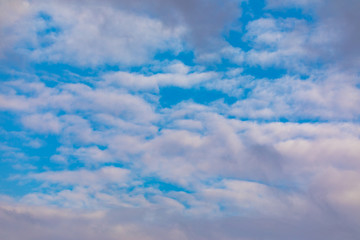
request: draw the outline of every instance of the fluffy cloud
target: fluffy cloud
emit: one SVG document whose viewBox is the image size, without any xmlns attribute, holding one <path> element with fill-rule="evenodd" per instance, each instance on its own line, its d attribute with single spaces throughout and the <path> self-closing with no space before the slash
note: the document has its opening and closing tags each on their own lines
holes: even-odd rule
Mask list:
<svg viewBox="0 0 360 240">
<path fill-rule="evenodd" d="M 359 47 L 356 41 L 359 28 L 357 22 L 359 21 L 359 17 L 355 9 L 359 8 L 359 1 L 348 0 L 340 2 L 335 0 L 328 1 L 318 0 L 314 1 L 300 0 L 285 1 L 271 0 L 267 0 L 267 7 L 271 9 L 273 8 L 278 9 L 295 7 L 300 8 L 307 14 L 316 18 L 317 21 L 308 24 L 315 30 L 308 36 L 308 42 L 305 44 L 310 48 L 312 53 L 317 55 L 321 59 L 346 69 L 350 69 L 354 70 L 354 66 L 358 65 Z"/>
<path fill-rule="evenodd" d="M 23 124 L 25 127 L 38 132 L 43 133 L 59 133 L 61 129 L 61 124 L 58 118 L 53 115 L 49 113 L 45 113 L 47 114 L 37 114 L 26 116 L 22 119 Z"/>
<path fill-rule="evenodd" d="M 132 73 L 121 71 L 119 72 L 109 73 L 103 76 L 105 80 L 103 85 L 107 85 L 119 87 L 124 87 L 131 90 L 157 90 L 158 92 L 159 87 L 174 86 L 185 88 L 189 88 L 200 84 L 200 83 L 208 81 L 220 77 L 217 73 L 210 71 L 200 71 L 202 70 L 195 67 L 190 67 L 183 64 L 182 62 L 175 61 L 164 65 L 166 66 L 158 67 L 163 72 L 147 75 L 136 73 Z"/>
<path fill-rule="evenodd" d="M 360 140 L 359 75 L 354 69 L 358 57 L 351 20 L 358 19 L 347 6 L 340 6 L 332 0 L 324 10 L 309 11 L 310 1 L 290 1 L 285 5 L 278 1 L 267 1 L 268 7 L 240 18 L 239 1 L 125 1 L 36 1 L 1 2 L 4 12 L 0 18 L 0 36 L 4 36 L 0 49 L 3 59 L 10 60 L 16 56 L 23 60 L 14 67 L 10 63 L 0 69 L 0 133 L 4 140 L 0 147 L 2 171 L 0 205 L 0 238 L 13 239 L 79 239 L 165 239 L 344 239 L 355 240 L 359 235 L 359 194 L 360 165 L 358 160 Z M 301 7 L 304 11 L 278 13 L 284 7 Z M 243 31 L 233 30 L 225 37 L 228 29 L 241 22 Z M 250 9 L 251 2 L 243 2 L 245 9 Z"/>
<path fill-rule="evenodd" d="M 31 30 L 32 26 L 23 21 L 23 19 L 30 19 L 31 15 L 30 3 L 27 1 L 17 0 L 15 1 L 1 1 L 0 6 L 0 39 L 1 37 L 0 46 L 0 60 L 3 60 L 3 58 L 7 57 L 12 53 L 13 49 L 19 41 L 28 38 L 28 34 Z M 26 40 L 31 40 L 31 37 L 28 39 Z M 10 60 L 11 58 L 7 59 Z"/>
<path fill-rule="evenodd" d="M 163 204 L 159 199 L 167 198 L 180 200 L 178 204 L 187 206 L 187 211 L 192 214 L 225 214 L 224 208 L 233 213 L 244 211 L 248 214 L 255 212 L 272 216 L 284 214 L 290 211 L 300 212 L 305 208 L 317 208 L 315 204 L 328 202 L 344 216 L 356 220 L 349 209 L 358 209 L 358 204 L 350 199 L 356 198 L 357 184 L 346 183 L 347 188 L 333 188 L 327 183 L 328 169 L 335 169 L 328 174 L 335 172 L 338 177 L 349 174 L 345 169 L 352 169 L 352 178 L 357 178 L 359 166 L 357 159 L 360 132 L 357 124 L 313 123 L 258 123 L 227 119 L 218 115 L 208 108 L 192 108 L 185 103 L 182 108 L 169 113 L 169 126 L 158 133 L 152 131 L 150 139 L 144 135 L 133 136 L 111 131 L 92 132 L 98 137 L 80 138 L 84 131 L 71 131 L 72 137 L 68 138 L 65 131 L 62 135 L 65 145 L 97 143 L 106 146 L 104 151 L 96 147 L 66 148 L 58 148 L 59 154 L 67 161 L 82 161 L 88 166 L 105 162 L 109 163 L 114 162 L 130 163 L 130 175 L 127 182 L 134 182 L 151 177 L 184 189 L 166 191 L 145 187 L 148 183 L 137 183 L 133 189 L 121 193 L 116 200 L 110 200 L 108 183 L 119 184 L 123 182 L 117 178 L 123 175 L 115 172 L 113 180 L 112 175 L 104 170 L 111 168 L 104 168 L 94 171 L 89 170 L 35 173 L 27 177 L 49 184 L 56 183 L 63 185 L 71 184 L 75 187 L 73 191 L 65 189 L 54 189 L 48 193 L 32 194 L 23 198 L 25 202 L 56 204 L 68 206 L 76 203 L 77 199 L 81 199 L 86 205 L 99 206 L 110 203 L 118 205 L 124 204 L 146 206 Z M 348 200 L 328 196 L 336 196 L 345 190 L 349 196 Z M 191 127 L 187 124 L 177 124 L 186 121 L 184 117 L 192 114 Z M 107 194 L 105 198 L 96 193 Z M 312 200 L 314 193 L 317 201 Z M 321 193 L 315 189 L 322 189 Z M 128 194 L 133 197 L 127 199 Z M 84 185 L 92 188 L 83 188 Z"/>
<path fill-rule="evenodd" d="M 270 18 L 261 18 L 250 22 L 247 26 L 247 32 L 244 38 L 254 47 L 247 54 L 247 59 L 250 64 L 259 65 L 265 67 L 275 66 L 280 67 L 284 67 L 292 71 L 298 71 L 302 72 L 306 71 L 306 63 L 310 62 L 317 57 L 313 55 L 308 45 L 308 39 L 311 33 L 305 21 L 293 18 L 278 19 Z"/>
<path fill-rule="evenodd" d="M 156 50 L 176 50 L 181 48 L 181 44 L 178 40 L 185 30 L 180 27 L 170 28 L 166 26 L 159 20 L 133 13 L 124 11 L 110 6 L 94 4 L 87 5 L 75 4 L 76 8 L 73 8 L 72 3 L 67 2 L 44 5 L 43 11 L 50 16 L 51 20 L 44 20 L 45 24 L 58 26 L 57 36 L 53 38 L 51 43 L 44 47 L 37 49 L 33 52 L 33 57 L 41 61 L 64 62 L 82 65 L 101 65 L 106 63 L 113 64 L 137 65 L 149 61 L 154 54 Z"/>
<path fill-rule="evenodd" d="M 350 120 L 357 119 L 359 115 L 359 108 L 355 103 L 359 95 L 359 89 L 356 85 L 358 78 L 356 75 L 342 72 L 329 71 L 324 74 L 315 74 L 305 81 L 297 77 L 284 76 L 278 79 L 263 79 L 255 80 L 241 76 L 227 80 L 224 84 L 229 84 L 236 85 L 248 91 L 245 99 L 241 99 L 234 104 L 230 109 L 231 114 L 242 118 L 261 119 L 277 119 L 284 118 L 293 121 L 299 119 L 307 120 L 312 119 L 331 120 L 329 119 Z M 227 89 L 221 82 L 215 87 L 217 88 L 232 92 L 232 88 Z M 244 91 L 240 91 L 240 98 L 244 95 Z"/>
<path fill-rule="evenodd" d="M 138 65 L 151 61 L 152 57 L 159 51 L 171 51 L 176 54 L 186 47 L 195 48 L 200 51 L 207 50 L 225 42 L 220 39 L 225 27 L 235 21 L 240 11 L 238 1 L 205 1 L 201 0 L 195 1 L 155 1 L 150 4 L 145 1 L 132 2 L 124 0 L 120 1 L 103 1 L 101 4 L 95 1 L 80 1 L 75 3 L 71 1 L 55 1 L 51 3 L 40 0 L 28 2 L 24 1 L 17 1 L 10 4 L 6 2 L 2 3 L 4 11 L 2 25 L 0 26 L 3 39 L 1 43 L 1 54 L 16 48 L 12 55 L 20 54 L 21 58 L 26 58 L 30 55 L 32 59 L 41 62 L 51 62 L 56 63 L 63 62 L 80 66 L 94 66 L 108 64 L 118 64 L 127 66 Z M 21 32 L 13 31 L 16 29 L 27 29 Z M 186 40 L 192 44 L 184 44 Z"/>
</svg>

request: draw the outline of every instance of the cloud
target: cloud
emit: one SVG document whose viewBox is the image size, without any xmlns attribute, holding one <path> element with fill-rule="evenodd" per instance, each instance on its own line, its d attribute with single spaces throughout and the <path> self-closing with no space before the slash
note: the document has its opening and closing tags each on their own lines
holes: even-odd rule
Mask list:
<svg viewBox="0 0 360 240">
<path fill-rule="evenodd" d="M 4 60 L 16 56 L 29 63 L 26 67 L 18 63 L 16 69 L 7 64 L 0 72 L 3 81 L 0 85 L 0 133 L 4 140 L 0 147 L 3 178 L 0 185 L 6 188 L 0 197 L 0 238 L 13 239 L 195 239 L 240 239 L 244 240 L 267 239 L 344 239 L 355 240 L 359 235 L 359 195 L 360 165 L 358 160 L 360 140 L 359 75 L 354 69 L 357 57 L 353 20 L 358 19 L 349 7 L 330 1 L 328 7 L 320 8 L 324 2 L 316 2 L 317 10 L 310 10 L 314 3 L 307 1 L 269 1 L 266 8 L 240 18 L 240 1 L 177 1 L 173 0 L 137 1 L 49 1 L 36 0 L 29 2 L 1 3 L 5 12 L 0 18 L 0 36 L 5 35 L 0 47 Z M 233 25 L 243 23 L 244 32 L 234 32 L 224 37 Z M 180 93 L 164 94 L 163 89 L 181 89 Z M 174 99 L 178 101 L 165 107 L 163 103 Z"/>
<path fill-rule="evenodd" d="M 221 1 L 217 0 L 207 1 L 202 0 L 190 1 L 191 0 L 180 1 L 170 0 L 172 1 L 160 0 L 153 1 L 150 5 L 147 1 L 139 1 L 135 3 L 126 0 L 122 1 L 110 1 L 120 7 L 127 6 L 131 9 L 141 9 L 154 14 L 166 24 L 172 26 L 180 25 L 185 27 L 188 31 L 186 37 L 193 46 L 198 50 L 207 50 L 212 49 L 222 43 L 221 36 L 227 30 L 231 28 L 231 24 L 233 24 L 241 13 L 240 4 L 243 1 L 231 0 Z"/>
<path fill-rule="evenodd" d="M 196 60 L 197 62 L 202 63 L 220 63 L 224 60 L 228 60 L 232 63 L 239 65 L 242 65 L 245 61 L 245 55 L 244 51 L 240 48 L 234 47 L 230 45 L 221 48 L 220 50 L 216 51 L 201 53 L 197 55 Z"/>
<path fill-rule="evenodd" d="M 318 0 L 314 1 L 300 0 L 285 1 L 271 0 L 267 0 L 267 7 L 271 9 L 294 8 L 301 8 L 305 13 L 314 18 L 309 24 L 314 30 L 309 37 L 306 45 L 310 48 L 312 53 L 318 56 L 322 61 L 347 70 L 354 70 L 354 67 L 359 63 L 359 46 L 355 39 L 358 38 L 359 27 L 356 23 L 359 21 L 359 17 L 355 9 L 359 8 L 359 2 L 355 0 L 348 0 L 340 2 L 331 0 L 331 1 Z"/>
<path fill-rule="evenodd" d="M 312 0 L 314 1 L 306 0 L 291 0 L 287 1 L 275 0 L 267 0 L 266 3 L 266 7 L 269 8 L 273 8 L 290 7 L 308 7 L 316 5 L 320 3 L 321 3 L 322 0 Z"/>
<path fill-rule="evenodd" d="M 95 1 L 80 1 L 76 3 L 69 1 L 55 1 L 50 3 L 40 0 L 28 2 L 20 1 L 10 4 L 3 4 L 8 14 L 2 14 L 5 23 L 0 26 L 4 35 L 1 48 L 2 52 L 11 50 L 13 56 L 20 54 L 22 59 L 34 60 L 38 62 L 66 63 L 81 66 L 95 66 L 108 64 L 125 66 L 140 65 L 151 61 L 152 57 L 158 52 L 171 51 L 176 55 L 185 48 L 189 47 L 198 51 L 208 50 L 223 43 L 222 36 L 225 27 L 230 27 L 240 13 L 239 2 L 231 0 L 223 1 L 164 1 L 160 0 L 154 1 L 150 4 L 145 1 L 132 2 L 124 0 L 120 1 L 103 1 L 101 4 Z M 13 30 L 22 28 L 28 31 L 18 32 Z"/>
<path fill-rule="evenodd" d="M 229 108 L 230 114 L 241 118 L 260 119 L 276 119 L 285 118 L 289 120 L 294 121 L 301 119 L 340 120 L 352 120 L 357 119 L 359 112 L 359 108 L 355 105 L 353 100 L 358 98 L 359 88 L 353 83 L 357 81 L 358 77 L 353 74 L 330 70 L 322 73 L 311 76 L 305 81 L 297 77 L 287 76 L 273 80 L 274 79 L 261 79 L 255 80 L 241 76 L 239 77 L 227 80 L 240 86 L 248 92 L 245 99 L 240 99 Z M 231 88 L 227 88 L 220 83 L 215 87 L 232 92 Z M 240 91 L 240 98 L 244 93 Z"/>
<path fill-rule="evenodd" d="M 71 185 L 75 185 L 90 186 L 94 187 L 98 184 L 115 183 L 120 185 L 126 185 L 127 177 L 129 175 L 129 171 L 125 169 L 113 167 L 105 167 L 95 171 L 82 170 L 72 171 L 52 172 L 48 172 L 33 174 L 29 175 L 29 177 L 34 179 L 67 185 L 67 184 Z"/>
<path fill-rule="evenodd" d="M 325 53 L 333 60 L 337 62 L 341 62 L 343 66 L 353 68 L 359 63 L 359 58 L 360 48 L 358 43 L 355 39 L 359 38 L 359 27 L 357 23 L 360 19 L 355 9 L 356 9 L 360 6 L 358 1 L 348 0 L 341 3 L 335 1 L 323 2 L 319 9 L 320 23 L 319 29 L 324 29 L 320 32 L 325 35 L 324 37 L 335 36 L 329 42 L 331 51 L 327 50 Z M 326 7 L 322 6 L 326 5 Z"/>
<path fill-rule="evenodd" d="M 169 238 L 178 240 L 189 239 L 216 239 L 220 237 L 230 240 L 234 239 L 249 240 L 262 239 L 279 240 L 292 238 L 297 240 L 302 238 L 313 239 L 323 238 L 331 240 L 335 240 L 340 237 L 352 240 L 356 239 L 358 231 L 338 221 L 328 220 L 319 222 L 316 214 L 310 215 L 307 222 L 300 222 L 294 218 L 282 219 L 272 218 L 266 219 L 238 217 L 198 220 L 164 213 L 156 210 L 148 211 L 141 209 L 118 209 L 110 212 L 102 211 L 80 211 L 76 212 L 51 208 L 3 205 L 0 212 L 1 230 L 1 236 L 5 236 L 9 239 L 19 239 L 23 238 L 40 240 L 49 238 L 56 239 L 73 239 L 77 238 L 96 239 L 100 238 L 108 240 L 121 238 L 132 239 L 156 239 Z M 15 231 L 14 226 L 20 227 L 23 231 Z M 319 227 L 314 229 L 314 223 Z"/>
<path fill-rule="evenodd" d="M 158 69 L 164 72 L 150 74 L 128 73 L 130 72 L 123 71 L 108 73 L 103 76 L 105 82 L 100 84 L 119 87 L 124 87 L 131 90 L 153 90 L 158 91 L 159 87 L 174 86 L 185 88 L 189 88 L 198 85 L 203 82 L 219 77 L 218 74 L 212 71 L 202 71 L 194 67 L 189 67 L 178 61 L 174 61 L 166 64 Z"/>
<path fill-rule="evenodd" d="M 26 116 L 22 118 L 22 122 L 25 127 L 40 133 L 58 133 L 60 132 L 62 127 L 60 122 L 58 118 L 53 115 L 49 113 L 44 113 L 46 114 L 35 114 Z"/>
<path fill-rule="evenodd" d="M 308 46 L 308 38 L 312 34 L 306 21 L 293 18 L 270 18 L 262 18 L 249 22 L 246 27 L 247 31 L 244 37 L 244 39 L 252 45 L 252 49 L 247 52 L 246 59 L 251 65 L 259 65 L 266 68 L 271 66 L 284 67 L 290 71 L 294 71 L 307 72 L 307 63 L 311 62 L 316 58 L 310 50 Z"/>
<path fill-rule="evenodd" d="M 42 11 L 50 15 L 51 20 L 47 20 L 47 24 L 53 23 L 57 25 L 59 29 L 58 36 L 47 46 L 33 50 L 33 57 L 39 61 L 64 62 L 82 66 L 92 66 L 108 64 L 138 65 L 146 62 L 159 50 L 176 50 L 181 48 L 181 44 L 178 40 L 183 34 L 184 30 L 180 27 L 168 28 L 160 21 L 156 19 L 130 12 L 124 11 L 119 8 L 113 8 L 107 4 L 73 4 L 69 2 L 56 3 L 43 5 Z"/>
<path fill-rule="evenodd" d="M 21 20 L 31 18 L 31 13 L 30 4 L 28 1 L 16 0 L 14 1 L 1 1 L 0 6 L 0 39 L 1 37 L 0 46 L 0 60 L 8 57 L 11 53 L 16 45 L 20 40 L 28 38 L 29 29 L 32 26 Z M 26 40 L 32 39 L 31 38 Z"/>
</svg>

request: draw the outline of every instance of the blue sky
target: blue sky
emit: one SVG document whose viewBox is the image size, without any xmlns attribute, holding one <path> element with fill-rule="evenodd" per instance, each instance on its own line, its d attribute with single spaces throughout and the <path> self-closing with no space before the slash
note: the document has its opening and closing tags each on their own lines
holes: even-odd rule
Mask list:
<svg viewBox="0 0 360 240">
<path fill-rule="evenodd" d="M 360 62 L 358 0 L 287 0 L 163 0 L 147 1 L 109 0 L 105 1 L 85 0 L 78 1 L 2 0 L 0 4 L 0 218 L 0 238 L 13 239 L 195 239 L 279 240 L 298 239 L 358 239 L 360 235 L 360 79 L 358 66 Z"/>
</svg>

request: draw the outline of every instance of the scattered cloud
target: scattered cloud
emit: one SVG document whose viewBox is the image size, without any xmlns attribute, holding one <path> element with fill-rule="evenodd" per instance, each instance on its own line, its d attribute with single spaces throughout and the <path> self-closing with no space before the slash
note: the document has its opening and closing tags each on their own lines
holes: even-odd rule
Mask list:
<svg viewBox="0 0 360 240">
<path fill-rule="evenodd" d="M 360 95 L 358 65 L 359 56 L 356 0 L 337 1 L 269 0 L 262 4 L 253 0 L 246 1 L 228 0 L 165 1 L 91 0 L 69 1 L 17 0 L 0 2 L 0 79 L 0 161 L 2 177 L 0 181 L 0 238 L 13 239 L 142 239 L 277 239 L 357 239 L 359 235 L 360 125 Z"/>
</svg>

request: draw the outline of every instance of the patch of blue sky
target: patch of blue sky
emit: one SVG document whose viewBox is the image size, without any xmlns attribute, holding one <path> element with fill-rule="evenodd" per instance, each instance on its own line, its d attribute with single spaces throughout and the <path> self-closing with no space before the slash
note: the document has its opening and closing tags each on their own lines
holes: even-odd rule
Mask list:
<svg viewBox="0 0 360 240">
<path fill-rule="evenodd" d="M 252 49 L 251 43 L 243 39 L 243 37 L 246 32 L 246 27 L 249 22 L 259 18 L 263 16 L 264 12 L 265 2 L 262 0 L 250 0 L 248 1 L 243 1 L 241 4 L 242 14 L 237 21 L 237 27 L 231 29 L 223 35 L 224 39 L 232 46 L 240 48 L 244 51 L 248 51 Z"/>
<path fill-rule="evenodd" d="M 62 31 L 61 28 L 60 28 L 56 26 L 53 26 L 49 25 L 51 26 L 46 26 L 46 27 L 36 32 L 39 46 L 36 47 L 39 48 L 46 48 L 51 46 L 55 42 L 54 40 L 57 36 L 61 34 Z"/>
<path fill-rule="evenodd" d="M 0 82 L 8 80 L 12 78 L 13 74 L 12 72 L 7 69 L 6 69 L 1 66 L 1 61 L 0 63 Z"/>
<path fill-rule="evenodd" d="M 30 157 L 27 154 L 27 149 L 20 144 L 19 148 L 14 147 L 10 147 L 5 145 L 0 146 L 0 161 L 1 165 L 0 172 L 1 177 L 0 180 L 0 194 L 5 194 L 15 198 L 23 196 L 28 193 L 30 193 L 40 185 L 34 182 L 25 180 L 21 178 L 16 177 L 30 171 L 37 171 L 37 168 L 39 165 L 38 155 Z M 9 139 L 11 142 L 14 146 L 13 139 Z"/>
<path fill-rule="evenodd" d="M 238 68 L 244 66 L 234 63 L 228 59 L 224 58 L 220 58 L 222 59 L 218 59 L 217 62 L 204 64 L 204 66 L 203 66 L 206 71 L 223 72 L 224 73 L 228 71 L 229 69 L 233 69 Z"/>
<path fill-rule="evenodd" d="M 164 87 L 160 89 L 160 105 L 165 108 L 170 108 L 175 105 L 183 101 L 191 100 L 197 103 L 205 105 L 220 99 L 223 99 L 225 104 L 232 104 L 236 102 L 237 98 L 229 96 L 222 92 L 215 90 L 209 90 L 203 87 L 186 89 L 178 87 Z"/>
<path fill-rule="evenodd" d="M 49 35 L 55 34 L 56 35 L 62 32 L 61 28 L 54 26 L 49 26 L 43 29 L 38 31 L 37 34 L 39 37 L 43 37 Z"/>
<path fill-rule="evenodd" d="M 176 53 L 172 51 L 165 51 L 157 52 L 153 59 L 155 60 L 162 61 L 166 60 L 171 61 L 177 60 L 175 61 L 180 61 L 186 65 L 189 66 L 195 66 L 196 64 L 194 61 L 195 57 L 194 52 L 190 50 L 185 50 L 178 53 Z"/>
<path fill-rule="evenodd" d="M 50 75 L 48 76 L 54 75 L 60 77 L 64 77 L 60 80 L 65 82 L 70 80 L 71 81 L 73 79 L 68 77 L 71 76 L 78 76 L 76 75 L 83 77 L 94 77 L 98 75 L 100 71 L 108 71 L 110 67 L 102 68 L 81 67 L 74 66 L 69 64 L 59 63 L 44 62 L 42 63 L 34 63 L 33 62 L 32 67 L 37 75 L 42 76 Z"/>
<path fill-rule="evenodd" d="M 41 21 L 45 23 L 45 27 L 37 32 L 37 35 L 40 37 L 45 36 L 49 34 L 55 33 L 61 33 L 61 31 L 62 31 L 60 27 L 56 25 L 52 18 L 52 16 L 44 12 L 39 12 L 37 16 L 36 17 Z"/>
<path fill-rule="evenodd" d="M 16 177 L 18 172 L 14 172 L 11 167 L 7 167 L 6 163 L 2 162 L 1 165 L 1 170 L 0 172 L 2 177 L 0 179 L 0 194 L 9 196 L 16 199 L 20 199 L 27 194 L 28 194 L 32 193 L 42 185 L 42 183 L 34 181 L 27 180 L 21 179 L 21 180 Z"/>
<path fill-rule="evenodd" d="M 53 21 L 52 20 L 52 16 L 44 11 L 39 11 L 37 15 L 38 18 L 43 20 L 47 22 Z"/>
<path fill-rule="evenodd" d="M 190 189 L 170 182 L 163 179 L 159 179 L 155 177 L 145 177 L 141 179 L 143 182 L 143 187 L 146 188 L 152 188 L 157 189 L 165 193 L 172 192 L 183 192 L 190 193 L 194 192 Z"/>
<path fill-rule="evenodd" d="M 244 28 L 248 22 L 265 16 L 271 16 L 275 18 L 293 18 L 302 19 L 306 20 L 310 22 L 314 21 L 312 12 L 308 9 L 304 10 L 304 8 L 299 7 L 295 5 L 291 6 L 290 5 L 284 9 L 285 8 L 269 8 L 265 0 L 251 0 L 247 1 L 243 1 L 241 5 L 243 14 L 240 18 L 241 23 Z"/>
<path fill-rule="evenodd" d="M 240 18 L 239 19 L 242 24 L 243 27 L 245 27 L 248 22 L 261 17 L 264 15 L 264 9 L 266 5 L 265 1 L 263 0 L 250 0 L 248 1 L 243 1 L 241 5 L 242 10 L 242 14 Z"/>
<path fill-rule="evenodd" d="M 294 18 L 298 19 L 305 20 L 310 23 L 313 22 L 314 22 L 314 15 L 309 9 L 308 11 L 304 11 L 304 8 L 296 7 L 288 7 L 285 12 L 284 9 L 266 9 L 266 10 L 265 14 L 269 14 L 273 17 L 276 18 Z"/>
<path fill-rule="evenodd" d="M 0 128 L 4 129 L 7 131 L 21 131 L 22 129 L 16 113 L 5 111 L 0 111 Z"/>
<path fill-rule="evenodd" d="M 260 79 L 264 78 L 269 79 L 275 79 L 280 78 L 288 73 L 288 70 L 284 68 L 275 67 L 271 67 L 253 66 L 248 66 L 243 68 L 243 74 L 246 75 L 250 75 L 254 77 L 256 79 Z"/>
<path fill-rule="evenodd" d="M 300 123 L 298 124 L 309 123 L 315 124 L 318 123 L 332 123 L 337 122 L 336 120 L 322 119 L 321 117 L 317 116 L 306 116 L 292 115 L 276 116 L 264 118 L 258 117 L 241 117 L 233 115 L 227 115 L 227 118 L 239 120 L 244 122 L 249 121 L 263 124 L 276 122 L 287 123 Z M 338 122 L 346 122 L 346 120 L 342 120 Z M 354 120 L 349 120 L 349 122 L 354 122 Z"/>
<path fill-rule="evenodd" d="M 63 169 L 65 163 L 68 169 L 76 169 L 84 167 L 84 163 L 75 158 L 68 157 L 67 163 L 56 162 L 50 157 L 58 153 L 57 150 L 62 144 L 57 134 L 37 134 L 30 131 L 25 131 L 15 115 L 5 112 L 0 112 L 0 124 L 2 129 L 2 143 L 7 145 L 10 149 L 3 151 L 1 158 L 2 160 L 6 159 L 10 159 L 13 165 L 24 164 L 35 164 L 36 168 L 32 169 L 34 171 L 41 171 L 45 169 L 54 171 Z M 35 146 L 30 141 L 36 141 L 40 143 Z M 20 156 L 15 159 L 12 155 L 11 149 L 14 149 L 13 154 L 15 156 Z M 12 169 L 11 174 L 17 171 L 16 169 Z M 21 152 L 18 152 L 17 149 L 21 149 Z M 81 144 L 77 147 L 83 146 Z"/>
<path fill-rule="evenodd" d="M 28 134 L 28 132 L 20 131 L 13 131 L 10 129 L 6 129 L 7 133 L 5 135 L 3 131 L 3 137 L 2 141 L 9 148 L 4 150 L 1 156 L 1 160 L 7 159 L 12 161 L 13 165 L 22 164 L 34 164 L 38 167 L 33 169 L 34 171 L 44 169 L 49 169 L 54 170 L 63 168 L 63 164 L 59 165 L 50 159 L 52 155 L 56 153 L 56 149 L 60 146 L 57 136 L 53 135 Z"/>
<path fill-rule="evenodd" d="M 225 40 L 231 45 L 234 47 L 236 47 L 240 48 L 244 51 L 246 52 L 252 49 L 251 44 L 243 39 L 245 33 L 245 29 L 240 31 L 236 29 L 237 30 L 231 30 L 226 34 L 224 36 Z"/>
</svg>

